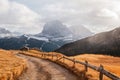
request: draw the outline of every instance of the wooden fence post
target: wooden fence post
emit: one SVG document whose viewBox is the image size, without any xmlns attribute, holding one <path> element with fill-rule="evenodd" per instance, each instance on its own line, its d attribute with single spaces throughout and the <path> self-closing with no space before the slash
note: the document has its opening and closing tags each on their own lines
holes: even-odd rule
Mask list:
<svg viewBox="0 0 120 80">
<path fill-rule="evenodd" d="M 75 58 L 73 58 L 73 68 L 75 68 Z"/>
<path fill-rule="evenodd" d="M 86 65 L 85 63 L 85 70 L 87 73 L 88 69 L 88 61 L 85 61 Z"/>
<path fill-rule="evenodd" d="M 52 54 L 52 61 L 53 59 L 53 52 Z"/>
<path fill-rule="evenodd" d="M 103 80 L 103 75 L 102 70 L 105 68 L 101 65 L 100 64 L 99 71 L 100 69 L 99 80 Z"/>
<path fill-rule="evenodd" d="M 44 58 L 44 54 L 42 54 L 42 58 Z"/>
<path fill-rule="evenodd" d="M 41 58 L 43 58 L 43 54 L 42 52 Z"/>
<path fill-rule="evenodd" d="M 44 58 L 46 58 L 45 52 L 44 54 Z"/>
<path fill-rule="evenodd" d="M 63 57 L 63 64 L 64 62 L 65 60 L 63 55 Z"/>
<path fill-rule="evenodd" d="M 56 55 L 57 60 L 56 58 L 57 61 L 58 59 L 58 55 Z"/>
</svg>

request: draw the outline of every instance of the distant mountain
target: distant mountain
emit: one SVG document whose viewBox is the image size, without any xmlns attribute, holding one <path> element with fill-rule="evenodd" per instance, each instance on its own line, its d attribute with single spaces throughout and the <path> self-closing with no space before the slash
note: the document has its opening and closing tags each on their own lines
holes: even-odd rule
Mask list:
<svg viewBox="0 0 120 80">
<path fill-rule="evenodd" d="M 19 49 L 24 46 L 27 45 L 31 47 L 40 47 L 40 44 L 41 46 L 44 41 L 40 41 L 35 39 L 30 39 L 27 37 L 23 35 L 24 36 L 14 37 L 6 38 L 8 37 L 4 38 L 0 38 L 0 48 L 7 49 Z"/>
<path fill-rule="evenodd" d="M 0 27 L 0 34 L 7 34 L 11 33 L 11 32 L 5 29 Z"/>
<path fill-rule="evenodd" d="M 113 30 L 112 31 L 100 33 L 95 35 L 94 36 L 85 38 L 71 43 L 69 43 L 54 51 L 59 52 L 60 52 L 64 54 L 69 56 L 74 55 L 76 55 L 84 53 L 97 53 L 95 54 L 99 53 L 111 55 L 116 56 L 120 56 L 120 52 L 119 54 L 120 50 L 120 28 L 117 28 Z"/>
<path fill-rule="evenodd" d="M 59 21 L 55 20 L 57 21 L 53 21 L 46 23 L 42 32 L 42 33 L 34 35 L 22 35 L 21 37 L 21 34 L 17 32 L 12 33 L 9 31 L 5 29 L 2 28 L 0 29 L 1 33 L 0 31 L 0 48 L 7 49 L 19 49 L 24 46 L 27 45 L 29 45 L 27 46 L 31 48 L 35 47 L 39 48 L 44 51 L 52 51 L 59 48 L 60 47 L 65 44 L 71 41 L 71 39 L 72 39 L 70 35 L 71 35 L 71 31 L 64 25 Z M 2 36 L 1 35 L 2 34 L 4 33 L 5 35 L 7 34 L 10 36 Z M 17 36 L 11 36 L 14 34 L 19 35 Z"/>
<path fill-rule="evenodd" d="M 8 34 L 12 35 L 14 34 L 17 36 L 11 36 L 1 37 L 0 40 L 0 48 L 9 49 L 20 49 L 22 46 L 27 45 L 29 45 L 27 46 L 31 48 L 35 47 L 39 48 L 44 51 L 52 51 L 59 48 L 65 44 L 72 42 L 76 40 L 80 39 L 89 35 L 91 35 L 90 31 L 85 28 L 79 28 L 77 29 L 78 26 L 74 27 L 73 28 L 73 29 L 68 27 L 62 23 L 62 22 L 58 20 L 54 20 L 54 21 L 47 22 L 44 26 L 43 31 L 41 33 L 34 35 L 22 35 L 21 33 L 15 32 L 12 33 L 8 31 Z M 5 30 L 1 30 L 4 31 L 5 33 Z M 79 26 L 82 27 L 84 26 Z"/>
<path fill-rule="evenodd" d="M 0 26 L 0 38 L 5 37 L 11 36 L 12 35 L 10 31 L 9 31 L 4 28 L 1 28 Z"/>
<path fill-rule="evenodd" d="M 7 49 L 19 49 L 23 47 L 23 46 L 27 46 L 31 48 L 38 48 L 44 51 L 49 51 L 47 52 L 52 51 L 59 48 L 61 46 L 63 46 L 61 45 L 67 43 L 64 41 L 58 40 L 60 41 L 50 41 L 46 38 L 42 37 L 44 38 L 40 37 L 42 38 L 38 38 L 33 36 L 21 35 L 23 36 L 12 37 L 8 37 L 0 38 L 0 48 Z"/>
<path fill-rule="evenodd" d="M 73 25 L 75 26 L 71 26 L 70 29 L 72 33 L 73 37 L 74 42 L 76 40 L 77 40 L 87 37 L 93 35 L 93 33 L 82 25 Z"/>
<path fill-rule="evenodd" d="M 46 37 L 50 39 L 54 39 L 57 38 L 55 39 L 66 38 L 67 37 L 68 38 L 72 37 L 72 33 L 69 28 L 65 25 L 63 25 L 61 21 L 57 20 L 52 21 L 48 22 L 44 25 L 43 31 L 35 36 L 39 37 L 43 36 Z"/>
<path fill-rule="evenodd" d="M 56 20 L 48 22 L 44 25 L 43 30 L 42 32 L 36 35 L 33 36 L 40 37 L 46 37 L 51 40 L 66 40 L 67 41 L 68 40 L 72 42 L 73 41 L 87 37 L 93 35 L 93 33 L 88 30 L 88 29 L 83 26 L 73 25 L 75 26 L 68 27 L 62 23 L 62 22 L 58 20 Z"/>
<path fill-rule="evenodd" d="M 12 37 L 18 36 L 18 34 L 14 33 L 15 32 L 10 32 L 10 31 L 4 28 L 1 28 L 0 26 L 0 38 L 11 37 Z M 21 35 L 19 35 L 19 36 L 20 36 Z"/>
</svg>

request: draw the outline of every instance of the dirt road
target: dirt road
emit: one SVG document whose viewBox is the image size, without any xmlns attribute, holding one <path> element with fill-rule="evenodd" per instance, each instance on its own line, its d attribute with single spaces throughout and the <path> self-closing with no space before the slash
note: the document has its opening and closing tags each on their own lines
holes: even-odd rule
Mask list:
<svg viewBox="0 0 120 80">
<path fill-rule="evenodd" d="M 28 68 L 19 78 L 18 80 L 79 80 L 79 78 L 75 75 L 66 69 L 60 66 L 59 65 L 49 61 L 45 60 L 32 57 L 19 54 L 16 56 L 26 59 L 28 64 L 27 63 Z"/>
</svg>

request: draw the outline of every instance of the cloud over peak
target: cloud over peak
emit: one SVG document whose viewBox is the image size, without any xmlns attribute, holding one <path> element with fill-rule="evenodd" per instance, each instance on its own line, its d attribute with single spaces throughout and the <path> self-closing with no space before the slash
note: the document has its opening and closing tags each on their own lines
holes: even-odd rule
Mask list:
<svg viewBox="0 0 120 80">
<path fill-rule="evenodd" d="M 5 24 L 7 24 L 6 28 L 10 29 L 13 28 L 13 25 L 15 25 L 13 30 L 11 31 L 19 31 L 25 33 L 33 33 L 40 32 L 41 29 L 42 31 L 42 25 L 48 21 L 55 20 L 60 20 L 64 23 L 68 25 L 83 25 L 85 26 L 93 32 L 98 33 L 103 31 L 110 30 L 116 27 L 120 26 L 120 22 L 119 24 L 120 18 L 120 1 L 118 0 L 79 0 L 34 0 L 0 0 L 0 6 L 1 4 L 0 11 L 0 25 Z M 12 27 L 11 26 L 12 24 Z M 30 32 L 27 32 L 28 31 Z"/>
</svg>

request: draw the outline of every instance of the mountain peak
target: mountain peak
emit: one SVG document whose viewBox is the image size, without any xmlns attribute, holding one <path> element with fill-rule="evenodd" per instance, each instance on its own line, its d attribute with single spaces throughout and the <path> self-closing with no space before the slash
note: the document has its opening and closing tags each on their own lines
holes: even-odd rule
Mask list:
<svg viewBox="0 0 120 80">
<path fill-rule="evenodd" d="M 73 38 L 76 40 L 82 39 L 83 38 L 93 35 L 93 33 L 88 29 L 82 25 L 74 25 L 70 27 L 70 29 L 73 34 Z"/>
<path fill-rule="evenodd" d="M 44 26 L 42 33 L 44 35 L 54 37 L 52 36 L 57 37 L 65 37 L 69 35 L 72 35 L 72 33 L 66 25 L 62 24 L 62 22 L 58 20 L 54 20 L 54 21 L 47 22 Z"/>
<path fill-rule="evenodd" d="M 0 34 L 7 34 L 12 33 L 4 28 L 1 28 L 0 26 Z"/>
<path fill-rule="evenodd" d="M 45 24 L 48 25 L 56 25 L 61 24 L 62 26 L 62 22 L 59 20 L 52 20 L 54 21 L 50 21 Z"/>
</svg>

